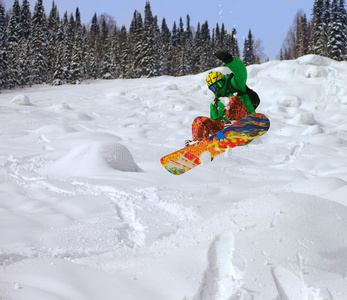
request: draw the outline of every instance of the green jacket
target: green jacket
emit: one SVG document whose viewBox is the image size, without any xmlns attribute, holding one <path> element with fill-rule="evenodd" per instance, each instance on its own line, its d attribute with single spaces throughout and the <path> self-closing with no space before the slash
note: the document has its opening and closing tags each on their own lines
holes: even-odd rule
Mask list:
<svg viewBox="0 0 347 300">
<path fill-rule="evenodd" d="M 247 71 L 246 67 L 241 60 L 237 58 L 233 58 L 232 62 L 224 64 L 233 72 L 234 76 L 231 79 L 231 85 L 236 89 L 242 92 L 246 92 Z M 224 104 L 220 101 L 216 101 L 210 105 L 210 118 L 216 120 L 224 122 L 227 120 L 224 110 L 225 109 Z M 230 97 L 234 95 L 228 88 L 227 82 L 230 80 L 228 75 L 225 75 L 226 80 L 224 85 L 222 89 L 218 93 L 214 93 L 215 97 L 219 100 L 220 97 Z M 243 105 L 246 107 L 250 114 L 255 113 L 255 110 L 248 95 L 243 95 L 238 97 L 242 100 Z"/>
</svg>

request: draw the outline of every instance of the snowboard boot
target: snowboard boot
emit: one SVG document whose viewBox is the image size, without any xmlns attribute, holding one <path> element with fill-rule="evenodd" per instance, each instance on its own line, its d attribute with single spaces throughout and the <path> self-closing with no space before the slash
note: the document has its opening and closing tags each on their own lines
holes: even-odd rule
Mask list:
<svg viewBox="0 0 347 300">
<path fill-rule="evenodd" d="M 234 120 L 227 120 L 224 126 L 224 128 L 230 127 L 231 126 L 238 121 Z"/>
<path fill-rule="evenodd" d="M 199 141 L 186 140 L 185 143 L 185 147 L 187 147 L 194 144 L 198 142 Z"/>
</svg>

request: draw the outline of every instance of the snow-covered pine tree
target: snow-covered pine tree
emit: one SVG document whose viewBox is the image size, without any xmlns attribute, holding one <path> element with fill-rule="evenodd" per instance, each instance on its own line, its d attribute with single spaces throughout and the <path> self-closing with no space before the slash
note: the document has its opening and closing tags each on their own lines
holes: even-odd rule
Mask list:
<svg viewBox="0 0 347 300">
<path fill-rule="evenodd" d="M 138 44 L 138 55 L 136 59 L 136 64 L 138 68 L 138 76 L 146 76 L 146 77 L 159 75 L 159 59 L 158 55 L 159 39 L 160 34 L 159 29 L 157 23 L 157 17 L 153 17 L 149 1 L 146 1 L 145 11 L 145 15 L 142 35 L 141 48 Z"/>
<path fill-rule="evenodd" d="M 206 56 L 204 58 L 205 62 L 206 60 L 206 64 L 202 65 L 203 69 L 204 70 L 202 71 L 211 69 L 217 67 L 220 63 L 221 62 L 215 58 L 214 53 L 216 52 L 215 47 L 215 39 L 216 41 L 215 34 L 215 29 L 212 29 L 212 36 L 210 31 L 208 21 L 204 21 L 206 22 L 202 25 L 202 30 L 203 40 L 205 40 L 203 47 L 203 51 L 204 51 Z"/>
<path fill-rule="evenodd" d="M 5 10 L 4 6 L 0 3 L 0 43 L 4 41 L 5 41 L 6 37 L 6 21 Z M 1 47 L 1 43 L 0 45 Z"/>
<path fill-rule="evenodd" d="M 347 60 L 347 14 L 345 0 L 340 0 L 339 3 L 339 12 L 341 28 L 341 46 L 343 58 L 343 60 Z"/>
<path fill-rule="evenodd" d="M 133 17 L 130 27 L 127 44 L 128 43 L 129 50 L 127 59 L 126 74 L 125 74 L 127 78 L 138 78 L 141 76 L 142 68 L 140 64 L 141 59 L 143 35 L 144 35 L 143 23 L 142 14 L 135 10 Z"/>
<path fill-rule="evenodd" d="M 326 47 L 326 38 L 325 33 L 327 24 L 325 19 L 324 21 L 324 11 L 326 3 L 322 0 L 315 0 L 313 8 L 312 21 L 312 27 L 310 43 L 310 53 L 324 56 L 327 52 Z"/>
<path fill-rule="evenodd" d="M 215 39 L 215 46 L 216 51 L 221 50 L 225 49 L 224 48 L 223 39 L 224 37 L 221 36 L 221 30 L 218 23 L 217 22 L 215 29 L 214 27 Z"/>
<path fill-rule="evenodd" d="M 18 63 L 20 72 L 19 73 L 19 85 L 22 87 L 27 86 L 31 86 L 31 56 L 30 58 L 31 49 L 29 39 L 27 40 L 22 39 L 19 45 L 20 52 L 19 53 L 19 58 Z"/>
<path fill-rule="evenodd" d="M 49 78 L 48 67 L 47 48 L 47 44 L 48 40 L 47 37 L 47 32 L 46 17 L 43 5 L 42 0 L 37 0 L 34 10 L 32 22 L 32 56 L 32 66 L 31 71 L 33 84 L 39 84 L 47 82 Z"/>
<path fill-rule="evenodd" d="M 160 37 L 160 44 L 159 51 L 160 65 L 159 74 L 164 75 L 171 75 L 171 65 L 170 61 L 172 56 L 171 33 L 167 25 L 166 20 L 167 19 L 163 18 L 161 26 Z"/>
<path fill-rule="evenodd" d="M 119 77 L 121 78 L 125 77 L 128 71 L 128 68 L 130 60 L 130 50 L 128 42 L 128 33 L 126 27 L 123 25 L 119 33 L 119 68 L 118 66 L 119 72 Z"/>
<path fill-rule="evenodd" d="M 67 82 L 69 78 L 69 72 L 70 64 L 72 49 L 72 34 L 73 36 L 72 28 L 71 19 L 69 23 L 67 12 L 65 12 L 62 23 L 61 23 L 59 31 L 59 37 L 57 40 L 57 58 L 54 70 L 55 70 L 53 78 L 53 84 L 58 85 L 63 84 Z"/>
<path fill-rule="evenodd" d="M 249 31 L 247 39 L 245 39 L 243 53 L 243 61 L 246 66 L 249 65 L 256 63 L 257 61 L 255 53 L 254 40 L 251 30 L 250 28 Z"/>
<path fill-rule="evenodd" d="M 212 31 L 212 35 L 210 41 L 210 46 L 211 52 L 210 51 L 209 63 L 212 65 L 210 66 L 217 67 L 219 64 L 220 66 L 220 60 L 217 59 L 214 54 L 215 53 L 216 45 L 216 28 L 213 28 Z"/>
<path fill-rule="evenodd" d="M 215 67 L 215 59 L 213 55 L 214 51 L 215 50 L 211 48 L 211 38 L 209 26 L 208 21 L 204 21 L 206 22 L 201 26 L 201 46 L 200 61 L 200 65 L 201 71 L 210 69 Z"/>
<path fill-rule="evenodd" d="M 6 34 L 5 13 L 5 8 L 0 2 L 0 91 L 2 87 L 3 88 L 7 88 L 8 83 L 7 78 L 7 54 L 6 39 L 7 41 Z"/>
<path fill-rule="evenodd" d="M 154 41 L 153 48 L 153 52 L 152 52 L 154 56 L 153 65 L 153 69 L 152 76 L 157 76 L 161 75 L 159 71 L 160 69 L 160 62 L 159 51 L 161 42 L 160 41 L 160 29 L 158 23 L 158 17 L 156 16 L 155 15 L 151 30 L 153 33 L 153 43 Z"/>
<path fill-rule="evenodd" d="M 119 78 L 120 74 L 121 53 L 120 52 L 120 34 L 116 26 L 114 26 L 114 28 L 112 36 L 110 36 L 110 43 L 109 47 L 110 47 L 106 53 L 106 57 L 105 60 L 109 60 L 110 69 L 110 73 L 112 76 L 112 78 Z"/>
<path fill-rule="evenodd" d="M 20 52 L 21 25 L 21 9 L 18 0 L 15 0 L 12 7 L 11 17 L 7 27 L 7 34 L 6 32 L 7 40 L 7 61 L 8 65 L 7 72 L 8 84 L 8 88 L 14 88 L 20 86 L 20 66 L 19 62 Z"/>
<path fill-rule="evenodd" d="M 343 17 L 343 11 L 341 11 L 341 7 L 339 5 L 338 0 L 333 0 L 331 4 L 331 14 L 329 26 L 329 31 L 328 48 L 329 54 L 332 59 L 340 61 L 344 59 L 345 57 L 346 38 L 345 31 L 343 25 L 344 22 Z"/>
<path fill-rule="evenodd" d="M 111 79 L 113 78 L 112 71 L 112 52 L 110 51 L 111 45 L 111 40 L 109 36 L 109 26 L 107 23 L 105 16 L 102 16 L 101 25 L 100 48 L 99 46 L 100 65 L 101 69 L 100 70 L 100 75 L 99 77 L 106 79 Z"/>
<path fill-rule="evenodd" d="M 49 14 L 47 21 L 47 28 L 50 32 L 55 33 L 58 31 L 60 22 L 59 12 L 56 3 L 55 5 L 55 1 L 52 2 L 52 7 Z"/>
<path fill-rule="evenodd" d="M 191 16 L 187 15 L 186 29 L 184 31 L 181 36 L 181 40 L 180 44 L 181 44 L 179 56 L 178 67 L 178 74 L 176 75 L 183 76 L 189 74 L 191 74 L 192 70 L 192 54 L 193 40 L 192 42 L 193 37 L 190 25 L 190 17 Z"/>
<path fill-rule="evenodd" d="M 186 74 L 192 74 L 193 67 L 192 64 L 192 57 L 193 53 L 194 41 L 192 29 L 190 20 L 191 20 L 190 16 L 188 15 L 187 14 L 186 21 L 186 28 L 184 36 L 185 38 L 184 44 L 186 56 L 187 63 L 186 66 Z"/>
<path fill-rule="evenodd" d="M 6 22 L 5 10 L 4 6 L 0 3 L 0 42 L 5 40 L 6 34 Z"/>
<path fill-rule="evenodd" d="M 19 44 L 19 61 L 20 77 L 19 82 L 20 86 L 26 86 L 31 84 L 31 59 L 30 55 L 31 49 L 31 43 L 32 19 L 29 2 L 27 0 L 23 0 L 22 4 L 21 13 L 21 21 L 20 28 L 21 28 Z"/>
<path fill-rule="evenodd" d="M 80 12 L 77 6 L 75 16 L 75 36 L 72 49 L 71 62 L 70 64 L 69 77 L 68 81 L 73 84 L 81 82 L 85 75 L 85 69 L 83 57 L 84 57 L 83 52 L 84 37 L 83 32 L 83 27 L 81 21 L 81 17 Z"/>
<path fill-rule="evenodd" d="M 171 59 L 170 64 L 171 74 L 169 75 L 177 75 L 178 71 L 178 62 L 179 44 L 180 44 L 179 37 L 179 32 L 177 26 L 176 21 L 174 21 L 172 30 L 171 39 L 171 50 L 172 48 L 171 55 Z"/>
<path fill-rule="evenodd" d="M 230 43 L 230 34 L 228 34 L 227 29 L 226 31 L 224 23 L 222 23 L 221 30 L 220 40 L 221 40 L 222 49 L 225 49 L 225 45 L 229 46 L 228 47 L 227 49 L 229 52 L 231 51 L 230 46 L 231 46 Z"/>
<path fill-rule="evenodd" d="M 231 51 L 230 46 L 230 40 L 228 36 L 227 29 L 226 31 L 225 26 L 223 22 L 221 26 L 219 40 L 221 50 L 222 49 L 226 49 L 230 52 Z"/>
<path fill-rule="evenodd" d="M 220 27 L 218 23 L 217 23 L 212 35 L 215 38 L 212 38 L 212 43 L 214 43 L 213 49 L 214 48 L 215 49 L 214 52 L 221 50 L 228 50 L 230 53 L 230 44 L 228 41 L 227 33 L 225 29 L 224 23 L 223 22 L 221 29 Z M 215 65 L 218 65 L 220 62 L 217 58 L 213 58 L 215 59 Z"/>
<path fill-rule="evenodd" d="M 51 60 L 52 69 L 53 73 L 52 80 L 51 79 L 53 85 L 59 85 L 63 84 L 64 70 L 63 53 L 64 49 L 63 47 L 65 36 L 63 23 L 64 23 L 64 18 L 66 18 L 66 14 L 64 14 L 64 17 L 62 22 L 59 22 L 59 27 L 56 33 L 54 38 L 52 38 L 52 43 L 55 47 L 51 50 L 51 48 L 49 45 L 48 49 L 52 51 L 49 55 L 49 56 L 52 61 Z"/>
<path fill-rule="evenodd" d="M 67 83 L 68 82 L 70 78 L 70 67 L 71 65 L 73 48 L 75 36 L 75 24 L 74 15 L 71 13 L 69 17 L 69 20 L 67 24 L 66 28 L 64 28 L 65 32 L 64 54 L 65 69 L 64 70 L 64 79 Z"/>
<path fill-rule="evenodd" d="M 192 59 L 192 71 L 194 74 L 199 73 L 203 70 L 202 64 L 201 63 L 202 43 L 202 38 L 200 22 L 199 22 L 196 30 L 193 48 Z"/>
<path fill-rule="evenodd" d="M 177 31 L 176 37 L 177 35 L 176 48 L 176 54 L 177 58 L 176 63 L 177 63 L 177 67 L 175 75 L 183 74 L 184 72 L 184 70 L 182 70 L 182 66 L 184 68 L 182 65 L 182 52 L 184 52 L 183 46 L 184 38 L 184 25 L 183 20 L 181 17 L 179 20 Z"/>
<path fill-rule="evenodd" d="M 89 74 L 91 78 L 96 79 L 97 79 L 100 73 L 100 57 L 99 53 L 100 43 L 100 28 L 96 12 L 92 19 L 91 27 L 90 28 L 88 40 L 89 50 Z"/>
<path fill-rule="evenodd" d="M 233 28 L 231 33 L 230 40 L 230 52 L 234 57 L 239 58 L 240 58 L 240 52 L 238 43 L 237 38 L 237 32 L 236 28 Z"/>
<path fill-rule="evenodd" d="M 59 12 L 57 6 L 53 0 L 52 5 L 52 7 L 49 14 L 47 21 L 48 38 L 47 53 L 47 62 L 49 70 L 50 77 L 49 79 L 50 83 L 53 79 L 53 77 L 55 72 L 55 68 L 57 60 L 57 55 L 59 51 L 58 47 L 61 46 L 57 43 L 62 41 L 60 40 L 63 38 L 59 36 L 59 31 L 60 21 Z"/>
<path fill-rule="evenodd" d="M 32 27 L 32 17 L 30 9 L 30 5 L 28 1 L 29 0 L 23 0 L 22 4 L 21 13 L 21 37 L 25 39 L 27 41 L 31 35 Z"/>
<path fill-rule="evenodd" d="M 323 25 L 322 29 L 323 31 L 322 38 L 324 42 L 324 48 L 323 46 L 324 51 L 321 55 L 328 57 L 329 57 L 329 52 L 327 44 L 328 44 L 329 38 L 329 27 L 331 15 L 331 9 L 330 0 L 324 0 L 323 5 L 323 10 L 322 19 Z"/>
<path fill-rule="evenodd" d="M 9 42 L 17 42 L 19 41 L 22 30 L 21 25 L 21 8 L 18 0 L 14 0 L 13 7 L 12 5 L 11 15 L 7 28 L 7 37 Z"/>
</svg>

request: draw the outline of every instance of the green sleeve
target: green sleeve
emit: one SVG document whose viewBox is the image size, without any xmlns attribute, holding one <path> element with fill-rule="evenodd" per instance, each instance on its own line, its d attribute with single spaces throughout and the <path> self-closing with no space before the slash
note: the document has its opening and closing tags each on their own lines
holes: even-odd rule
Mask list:
<svg viewBox="0 0 347 300">
<path fill-rule="evenodd" d="M 231 80 L 232 85 L 238 90 L 245 92 L 246 90 L 247 72 L 247 70 L 245 66 L 241 60 L 237 58 L 233 58 L 233 59 L 230 63 L 226 63 L 225 66 L 227 66 L 234 74 L 234 75 Z"/>
<path fill-rule="evenodd" d="M 230 63 L 226 63 L 225 66 L 227 66 L 234 74 L 234 75 L 231 80 L 231 83 L 233 87 L 240 91 L 244 92 L 246 91 L 247 71 L 246 67 L 245 66 L 241 60 L 237 58 L 233 58 L 233 59 Z M 255 110 L 248 95 L 238 96 L 242 100 L 243 104 L 251 114 L 255 113 Z"/>
</svg>

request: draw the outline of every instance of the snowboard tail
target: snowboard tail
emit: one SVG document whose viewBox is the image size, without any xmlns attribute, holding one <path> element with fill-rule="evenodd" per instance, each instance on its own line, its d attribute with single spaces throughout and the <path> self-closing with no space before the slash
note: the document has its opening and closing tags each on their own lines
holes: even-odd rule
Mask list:
<svg viewBox="0 0 347 300">
<path fill-rule="evenodd" d="M 255 113 L 244 118 L 230 126 L 220 131 L 206 139 L 200 141 L 194 144 L 167 155 L 161 158 L 161 163 L 167 171 L 175 175 L 180 175 L 201 164 L 204 156 L 210 159 L 224 152 L 229 148 L 246 145 L 253 140 L 253 139 L 266 133 L 270 126 L 270 121 L 266 116 L 260 113 Z"/>
</svg>

